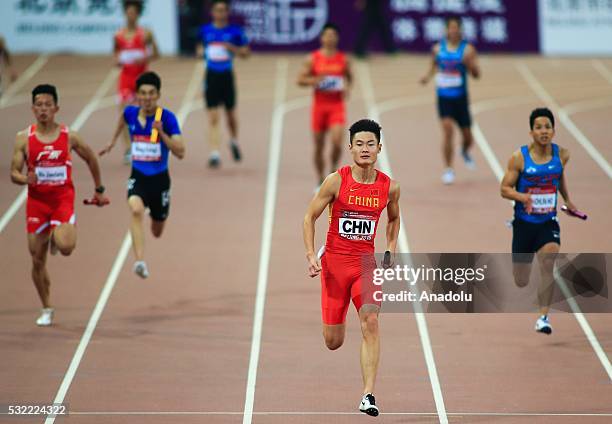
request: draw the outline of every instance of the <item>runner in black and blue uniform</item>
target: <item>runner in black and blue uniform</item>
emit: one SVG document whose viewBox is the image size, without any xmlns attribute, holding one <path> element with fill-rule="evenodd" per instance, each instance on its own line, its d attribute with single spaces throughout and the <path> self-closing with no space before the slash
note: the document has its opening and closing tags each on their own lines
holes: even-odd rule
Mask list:
<svg viewBox="0 0 612 424">
<path fill-rule="evenodd" d="M 220 152 L 219 107 L 225 106 L 228 128 L 230 135 L 230 147 L 235 161 L 241 161 L 241 153 L 237 139 L 238 133 L 238 122 L 235 109 L 236 101 L 236 92 L 233 69 L 233 57 L 238 56 L 244 58 L 248 56 L 250 52 L 246 35 L 240 26 L 229 24 L 229 4 L 227 0 L 213 0 L 211 9 L 212 23 L 203 25 L 200 29 L 197 53 L 199 57 L 204 57 L 206 64 L 206 71 L 204 85 L 204 92 L 209 121 L 209 132 L 208 137 L 210 150 L 209 159 L 209 166 L 216 169 L 220 164 Z"/>
<path fill-rule="evenodd" d="M 147 278 L 149 274 L 144 258 L 144 233 L 143 224 L 145 208 L 148 208 L 152 220 L 151 227 L 152 234 L 158 239 L 161 235 L 169 213 L 170 201 L 170 178 L 168 170 L 168 161 L 170 152 L 180 160 L 184 157 L 185 149 L 177 119 L 170 110 L 158 106 L 161 84 L 160 78 L 153 72 L 145 72 L 138 79 L 136 83 L 138 106 L 127 105 L 119 122 L 112 141 L 99 155 L 107 154 L 113 147 L 126 125 L 129 131 L 131 144 L 132 171 L 128 183 L 128 203 L 132 217 L 130 229 L 135 257 L 134 272 L 142 278 Z"/>
<path fill-rule="evenodd" d="M 545 108 L 537 108 L 531 114 L 529 120 L 533 141 L 514 152 L 508 163 L 508 167 L 501 184 L 501 194 L 504 198 L 515 201 L 514 212 L 512 249 L 515 283 L 522 288 L 528 284 L 533 256 L 537 254 L 541 272 L 541 282 L 538 292 L 541 314 L 536 323 L 536 330 L 549 335 L 552 331 L 548 317 L 549 306 L 551 302 L 554 284 L 553 273 L 554 262 L 560 246 L 560 229 L 557 217 L 557 193 L 561 194 L 569 211 L 578 210 L 570 199 L 564 174 L 564 170 L 569 158 L 569 151 L 553 143 L 555 121 L 552 112 Z"/>
<path fill-rule="evenodd" d="M 480 71 L 477 61 L 476 48 L 462 38 L 461 27 L 461 21 L 459 17 L 451 17 L 446 20 L 447 37 L 432 47 L 432 59 L 431 66 L 427 74 L 420 80 L 421 84 L 427 84 L 432 77 L 436 74 L 437 100 L 438 111 L 443 131 L 443 148 L 445 169 L 442 178 L 443 184 L 453 184 L 455 175 L 452 165 L 453 157 L 453 120 L 460 127 L 463 137 L 462 156 L 468 169 L 474 169 L 475 165 L 468 151 L 473 143 L 467 81 L 467 73 L 471 74 L 475 78 L 480 78 Z"/>
</svg>

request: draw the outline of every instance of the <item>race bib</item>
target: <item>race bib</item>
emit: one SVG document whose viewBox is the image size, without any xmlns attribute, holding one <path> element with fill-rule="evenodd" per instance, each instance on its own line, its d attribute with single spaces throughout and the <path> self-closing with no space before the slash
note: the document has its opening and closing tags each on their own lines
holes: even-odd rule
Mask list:
<svg viewBox="0 0 612 424">
<path fill-rule="evenodd" d="M 231 59 L 231 56 L 228 50 L 224 44 L 216 43 L 210 43 L 206 48 L 206 57 L 211 61 L 216 62 L 227 61 Z"/>
<path fill-rule="evenodd" d="M 161 143 L 141 142 L 132 142 L 131 147 L 132 160 L 137 161 L 152 162 L 161 160 Z"/>
<path fill-rule="evenodd" d="M 528 189 L 528 193 L 532 194 L 531 195 L 532 203 L 532 213 L 537 214 L 546 214 L 554 211 L 556 206 L 556 189 L 553 185 L 549 187 L 533 187 Z"/>
<path fill-rule="evenodd" d="M 67 179 L 67 168 L 64 164 L 64 166 L 50 167 L 36 167 L 35 172 L 37 179 L 38 184 L 60 184 L 64 183 Z"/>
<path fill-rule="evenodd" d="M 340 235 L 348 239 L 363 240 L 371 240 L 374 234 L 376 223 L 374 220 L 350 218 L 339 218 L 339 226 L 338 230 Z"/>
<path fill-rule="evenodd" d="M 436 76 L 436 83 L 438 88 L 454 88 L 462 86 L 462 77 L 460 73 L 443 72 L 439 72 Z"/>
<path fill-rule="evenodd" d="M 135 49 L 127 49 L 129 50 L 124 50 L 119 53 L 119 61 L 121 64 L 128 65 L 136 63 L 138 61 L 145 59 L 146 55 L 143 50 Z"/>
<path fill-rule="evenodd" d="M 341 76 L 326 76 L 318 83 L 317 89 L 321 91 L 328 91 L 332 92 L 337 91 L 342 91 L 344 88 L 344 78 Z"/>
</svg>

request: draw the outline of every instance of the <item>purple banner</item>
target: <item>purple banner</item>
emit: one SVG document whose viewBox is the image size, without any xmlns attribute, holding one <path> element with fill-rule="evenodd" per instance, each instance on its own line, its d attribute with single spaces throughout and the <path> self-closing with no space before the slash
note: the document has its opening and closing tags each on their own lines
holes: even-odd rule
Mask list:
<svg viewBox="0 0 612 424">
<path fill-rule="evenodd" d="M 396 46 L 402 50 L 418 52 L 429 51 L 432 45 L 443 36 L 445 27 L 444 18 L 450 15 L 460 15 L 463 19 L 464 36 L 483 52 L 535 52 L 539 51 L 537 2 L 530 0 L 387 0 L 273 0 L 232 0 L 232 18 L 243 24 L 255 51 L 305 51 L 315 49 L 318 45 L 318 36 L 323 25 L 329 21 L 337 24 L 341 31 L 341 49 L 353 50 L 365 18 L 374 16 L 372 4 L 361 10 L 356 5 L 370 2 L 379 4 L 389 31 Z M 382 50 L 382 42 L 379 29 L 373 28 L 370 38 L 369 50 Z"/>
</svg>

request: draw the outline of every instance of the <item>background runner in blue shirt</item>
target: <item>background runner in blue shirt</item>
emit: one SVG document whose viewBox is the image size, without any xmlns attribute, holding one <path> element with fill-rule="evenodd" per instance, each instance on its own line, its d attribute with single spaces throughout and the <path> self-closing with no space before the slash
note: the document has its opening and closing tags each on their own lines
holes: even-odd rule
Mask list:
<svg viewBox="0 0 612 424">
<path fill-rule="evenodd" d="M 247 38 L 240 26 L 229 24 L 229 4 L 227 0 L 213 0 L 211 8 L 212 23 L 200 27 L 197 55 L 203 57 L 206 64 L 206 71 L 204 85 L 204 93 L 209 120 L 209 131 L 208 138 L 210 150 L 209 165 L 212 169 L 220 166 L 220 151 L 219 106 L 225 106 L 228 128 L 230 135 L 230 147 L 234 161 L 241 161 L 241 151 L 237 140 L 238 132 L 238 122 L 235 110 L 236 96 L 233 68 L 233 57 L 238 56 L 246 59 L 250 52 Z"/>
<path fill-rule="evenodd" d="M 474 142 L 471 130 L 471 118 L 469 110 L 469 99 L 467 85 L 467 74 L 470 73 L 475 78 L 480 78 L 480 71 L 477 61 L 477 52 L 473 45 L 462 39 L 461 21 L 460 17 L 449 17 L 446 21 L 446 37 L 432 48 L 432 59 L 430 68 L 427 74 L 420 80 L 421 84 L 427 84 L 432 77 L 436 75 L 437 100 L 438 112 L 441 122 L 443 133 L 443 156 L 445 168 L 442 178 L 443 184 L 452 184 L 455 178 L 455 174 L 452 166 L 454 149 L 452 141 L 453 135 L 453 120 L 459 127 L 463 135 L 462 156 L 466 165 L 470 169 L 474 169 L 475 165 L 468 151 Z"/>
<path fill-rule="evenodd" d="M 177 119 L 171 111 L 160 107 L 157 103 L 160 97 L 161 81 L 158 75 L 153 72 L 144 72 L 136 82 L 138 106 L 127 106 L 119 122 L 111 143 L 99 155 L 107 154 L 113 147 L 127 125 L 130 134 L 132 163 L 132 172 L 128 182 L 128 204 L 131 214 L 130 230 L 135 258 L 133 271 L 142 278 L 146 278 L 150 275 L 144 259 L 144 212 L 147 207 L 152 220 L 151 229 L 153 236 L 157 238 L 161 237 L 169 212 L 170 202 L 170 179 L 168 171 L 169 152 L 181 160 L 184 156 L 185 149 Z"/>
</svg>

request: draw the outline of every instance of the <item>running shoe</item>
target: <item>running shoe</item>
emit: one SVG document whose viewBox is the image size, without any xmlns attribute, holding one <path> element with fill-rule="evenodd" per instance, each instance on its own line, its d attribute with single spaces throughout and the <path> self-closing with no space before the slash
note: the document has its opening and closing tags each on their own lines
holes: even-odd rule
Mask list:
<svg viewBox="0 0 612 424">
<path fill-rule="evenodd" d="M 221 162 L 219 153 L 216 151 L 211 153 L 208 160 L 208 164 L 209 168 L 217 168 L 219 167 Z"/>
<path fill-rule="evenodd" d="M 549 322 L 548 316 L 546 315 L 542 315 L 537 320 L 535 325 L 535 329 L 537 332 L 549 335 L 552 333 L 552 327 Z"/>
<path fill-rule="evenodd" d="M 146 263 L 143 261 L 136 261 L 134 264 L 133 269 L 134 273 L 140 277 L 144 279 L 148 278 L 149 274 L 149 272 Z"/>
<path fill-rule="evenodd" d="M 242 158 L 242 156 L 240 148 L 238 144 L 235 140 L 231 140 L 230 143 L 230 147 L 233 158 L 235 162 L 240 162 Z"/>
<path fill-rule="evenodd" d="M 461 154 L 464 161 L 465 166 L 470 170 L 475 170 L 476 166 L 474 161 L 468 151 L 464 150 L 463 150 Z"/>
<path fill-rule="evenodd" d="M 453 169 L 451 168 L 447 168 L 444 172 L 441 178 L 443 183 L 443 184 L 448 185 L 453 184 L 455 179 L 455 174 Z"/>
<path fill-rule="evenodd" d="M 41 314 L 36 321 L 36 325 L 39 326 L 50 326 L 52 323 L 53 319 L 54 309 L 52 308 L 44 308 L 41 310 Z"/>
<path fill-rule="evenodd" d="M 379 415 L 379 410 L 375 403 L 375 397 L 370 393 L 366 393 L 368 394 L 363 395 L 361 402 L 359 406 L 359 410 L 367 415 L 375 417 Z"/>
<path fill-rule="evenodd" d="M 131 149 L 129 148 L 125 150 L 124 155 L 124 159 L 123 161 L 125 165 L 127 165 L 131 164 Z"/>
</svg>

